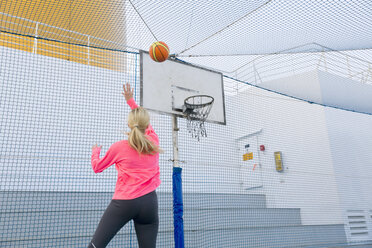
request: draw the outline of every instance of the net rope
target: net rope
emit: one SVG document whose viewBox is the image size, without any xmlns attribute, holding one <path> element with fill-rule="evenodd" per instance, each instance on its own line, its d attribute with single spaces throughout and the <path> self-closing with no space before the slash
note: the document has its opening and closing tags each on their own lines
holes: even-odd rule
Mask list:
<svg viewBox="0 0 372 248">
<path fill-rule="evenodd" d="M 113 143 L 126 138 L 126 118 L 129 112 L 121 94 L 123 82 L 128 82 L 135 88 L 135 101 L 141 101 L 139 50 L 147 50 L 155 38 L 166 42 L 177 59 L 223 73 L 227 126 L 208 123 L 208 137 L 197 142 L 187 130 L 191 129 L 197 139 L 204 135 L 205 122 L 179 118 L 179 151 L 183 169 L 184 228 L 186 247 L 264 247 L 368 247 L 372 245 L 372 201 L 370 196 L 372 127 L 370 99 L 364 101 L 372 83 L 372 2 L 367 0 L 313 1 L 309 0 L 199 1 L 175 1 L 119 0 L 105 1 L 87 0 L 69 1 L 5 0 L 0 6 L 0 247 L 46 247 L 86 247 L 112 197 L 117 173 L 113 165 L 101 174 L 93 174 L 90 163 L 91 146 L 96 143 L 103 145 L 101 157 Z M 152 112 L 151 123 L 158 134 L 163 152 L 159 159 L 161 185 L 157 190 L 159 201 L 159 220 L 158 247 L 174 247 L 172 219 L 172 180 L 169 169 L 172 165 L 172 118 Z M 119 231 L 108 247 L 139 247 L 132 221 Z M 300 92 L 289 91 L 282 82 L 310 83 L 297 88 Z M 201 121 L 209 109 L 198 109 L 195 117 Z M 284 170 L 278 173 L 277 166 L 281 161 Z M 281 160 L 274 157 L 281 151 Z"/>
</svg>

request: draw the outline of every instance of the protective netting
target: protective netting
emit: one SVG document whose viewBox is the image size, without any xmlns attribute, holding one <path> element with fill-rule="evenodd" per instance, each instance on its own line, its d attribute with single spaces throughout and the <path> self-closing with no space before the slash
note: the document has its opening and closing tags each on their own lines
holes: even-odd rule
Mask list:
<svg viewBox="0 0 372 248">
<path fill-rule="evenodd" d="M 226 126 L 206 123 L 207 137 L 198 142 L 188 134 L 186 119 L 179 119 L 179 141 L 180 163 L 183 168 L 183 187 L 185 247 L 348 247 L 372 247 L 372 196 L 370 192 L 372 153 L 371 85 L 372 79 L 371 50 L 372 5 L 370 1 L 133 1 L 45 1 L 9 1 L 0 3 L 0 229 L 0 247 L 86 247 L 113 193 L 117 173 L 113 167 L 100 174 L 93 174 L 90 163 L 91 146 L 96 143 L 103 145 L 102 156 L 111 144 L 126 137 L 128 109 L 121 94 L 123 82 L 129 82 L 135 89 L 135 99 L 140 102 L 139 48 L 146 50 L 156 37 L 169 45 L 172 52 L 186 61 L 224 72 Z M 166 152 L 160 155 L 161 185 L 158 189 L 160 223 L 157 247 L 174 247 L 172 205 L 172 117 L 152 112 L 151 123 L 159 135 L 161 147 Z M 109 247 L 138 247 L 134 227 L 131 221 L 112 240 Z M 277 171 L 279 164 L 285 169 L 281 172 Z"/>
<path fill-rule="evenodd" d="M 189 56 L 189 55 L 197 55 L 268 54 L 310 43 L 315 43 L 338 50 L 365 49 L 371 49 L 370 45 L 372 17 L 372 3 L 368 1 L 325 1 L 293 0 L 287 1 L 267 0 L 245 1 L 166 1 L 161 4 L 153 2 L 133 0 L 132 2 L 157 38 L 161 40 L 166 40 L 170 46 L 173 53 Z M 148 39 L 154 39 L 146 28 L 137 27 L 138 21 L 128 23 L 128 29 L 132 28 L 142 39 L 142 44 L 135 40 L 127 40 L 132 44 L 147 49 Z M 130 5 L 127 10 L 130 17 L 137 18 Z"/>
</svg>

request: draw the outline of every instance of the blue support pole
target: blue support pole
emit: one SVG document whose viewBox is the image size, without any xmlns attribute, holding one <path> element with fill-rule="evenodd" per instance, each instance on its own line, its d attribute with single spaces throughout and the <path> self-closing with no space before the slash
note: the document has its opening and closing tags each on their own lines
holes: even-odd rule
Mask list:
<svg viewBox="0 0 372 248">
<path fill-rule="evenodd" d="M 182 187 L 182 176 L 181 178 L 182 169 L 179 165 L 178 142 L 178 130 L 179 132 L 177 121 L 177 116 L 173 115 L 173 129 L 172 133 L 173 141 L 173 174 L 172 178 L 173 186 L 173 210 L 174 228 L 174 232 L 175 248 L 184 248 L 184 238 L 183 217 L 183 210 Z"/>
<path fill-rule="evenodd" d="M 183 217 L 183 209 L 182 188 L 182 177 L 181 179 L 182 168 L 178 167 L 174 167 L 173 170 L 173 203 L 174 225 L 174 232 L 175 248 L 184 248 L 184 238 Z"/>
</svg>

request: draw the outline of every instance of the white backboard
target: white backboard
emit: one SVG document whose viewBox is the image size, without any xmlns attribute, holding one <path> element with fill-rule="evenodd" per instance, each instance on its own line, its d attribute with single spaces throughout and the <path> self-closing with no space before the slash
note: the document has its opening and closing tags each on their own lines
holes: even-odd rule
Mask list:
<svg viewBox="0 0 372 248">
<path fill-rule="evenodd" d="M 149 110 L 171 115 L 183 116 L 182 109 L 186 98 L 193 95 L 208 95 L 214 97 L 214 102 L 207 120 L 205 121 L 226 125 L 223 83 L 223 77 L 222 73 L 216 72 L 211 70 L 188 64 L 178 60 L 170 59 L 160 63 L 153 61 L 147 52 L 141 51 L 140 54 L 141 64 L 140 68 L 141 78 L 141 106 Z"/>
</svg>

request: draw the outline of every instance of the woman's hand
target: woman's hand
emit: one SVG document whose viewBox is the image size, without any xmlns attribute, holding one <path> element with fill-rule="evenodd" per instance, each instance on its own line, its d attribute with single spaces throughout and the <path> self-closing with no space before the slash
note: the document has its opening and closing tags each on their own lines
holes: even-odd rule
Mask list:
<svg viewBox="0 0 372 248">
<path fill-rule="evenodd" d="M 92 146 L 92 151 L 97 148 L 100 148 L 101 150 L 102 146 L 99 146 L 96 144 Z"/>
<path fill-rule="evenodd" d="M 133 98 L 133 95 L 134 89 L 131 89 L 131 87 L 129 83 L 125 83 L 127 84 L 123 84 L 123 90 L 124 92 L 122 93 L 125 98 L 126 101 L 131 100 L 129 99 Z"/>
</svg>

